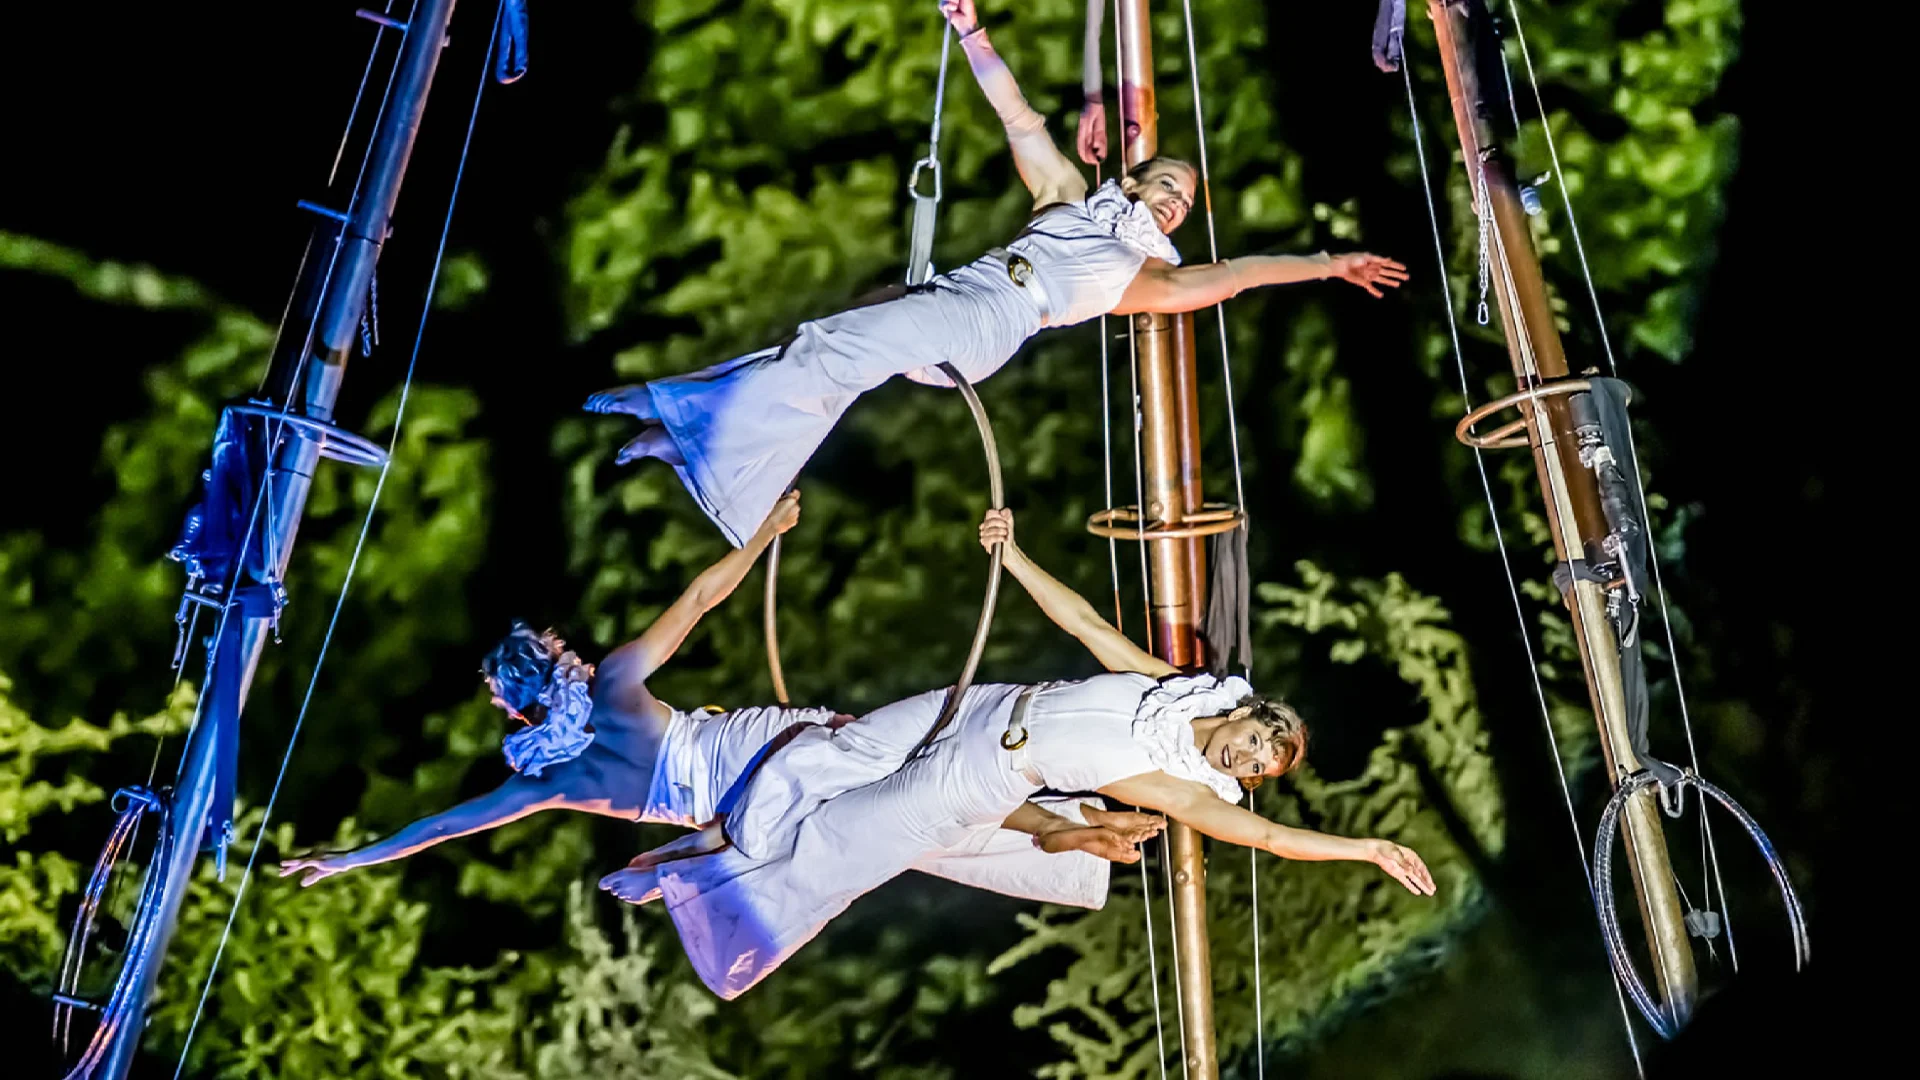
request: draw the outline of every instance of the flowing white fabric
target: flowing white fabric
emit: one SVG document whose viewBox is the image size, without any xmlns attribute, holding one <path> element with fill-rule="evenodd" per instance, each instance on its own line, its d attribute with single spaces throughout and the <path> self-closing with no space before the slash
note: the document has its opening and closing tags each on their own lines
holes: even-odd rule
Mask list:
<svg viewBox="0 0 1920 1080">
<path fill-rule="evenodd" d="M 1112 310 L 1149 256 L 1178 261 L 1171 244 L 1153 223 L 1152 212 L 1107 183 L 1085 201 L 1046 212 L 1006 248 L 942 274 L 900 297 L 802 324 L 790 344 L 741 356 L 703 370 L 648 382 L 654 411 L 686 462 L 675 470 L 701 507 L 735 546 L 742 546 L 857 397 L 899 373 L 933 385 L 951 385 L 936 367 L 949 362 L 971 382 L 983 381 L 1004 366 L 1027 339 L 1043 328 L 1080 323 Z M 1039 288 L 1025 287 L 1008 270 L 1013 255 L 1027 263 Z"/>
<path fill-rule="evenodd" d="M 1042 786 L 1061 791 L 1089 791 L 1161 768 L 1135 730 L 1139 719 L 1168 724 L 1184 711 L 1190 718 L 1227 711 L 1247 689 L 1243 680 L 1185 679 L 1149 706 L 1144 701 L 1165 688 L 1139 674 L 1112 674 L 1045 686 L 1034 692 L 1026 717 L 1031 739 L 1019 752 L 1007 752 L 999 741 L 1023 687 L 997 684 L 970 687 L 955 718 L 925 754 L 899 764 L 943 706 L 945 689 L 893 703 L 841 729 L 811 728 L 767 760 L 726 823 L 733 846 L 722 852 L 669 863 L 660 872 L 662 895 L 694 969 L 713 992 L 731 1000 L 765 978 L 854 900 L 910 868 L 1015 895 L 1098 908 L 1104 901 L 1110 864 L 1082 853 L 1048 857 L 999 825 Z M 1192 763 L 1169 754 L 1169 764 L 1183 776 Z M 1216 773 L 1232 794 L 1239 795 L 1234 780 Z"/>
<path fill-rule="evenodd" d="M 1169 678 L 1142 697 L 1133 722 L 1132 735 L 1158 769 L 1179 778 L 1205 783 L 1226 802 L 1238 802 L 1243 792 L 1237 780 L 1214 768 L 1194 741 L 1193 720 L 1230 714 L 1240 701 L 1253 692 L 1249 682 L 1238 676 L 1219 677 L 1203 674 Z"/>
<path fill-rule="evenodd" d="M 592 666 L 581 662 L 573 652 L 562 653 L 538 699 L 547 711 L 544 721 L 508 735 L 503 741 L 502 751 L 510 767 L 528 776 L 538 777 L 547 767 L 578 758 L 595 739 L 588 725 L 593 708 L 591 693 Z"/>
</svg>

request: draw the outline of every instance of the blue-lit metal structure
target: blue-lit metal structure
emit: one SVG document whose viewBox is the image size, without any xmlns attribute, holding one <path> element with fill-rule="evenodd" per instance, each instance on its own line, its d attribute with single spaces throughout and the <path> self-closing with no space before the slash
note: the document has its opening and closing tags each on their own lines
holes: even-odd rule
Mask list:
<svg viewBox="0 0 1920 1080">
<path fill-rule="evenodd" d="M 219 421 L 202 499 L 189 515 L 179 545 L 170 553 L 189 573 L 181 608 L 183 640 L 175 661 L 185 661 L 192 628 L 210 624 L 201 701 L 174 784 L 156 796 L 141 789 L 130 791 L 129 807 L 157 811 L 160 831 L 126 943 L 124 965 L 106 1002 L 90 1004 L 67 995 L 57 996 L 56 1033 L 71 1023 L 73 1007 L 97 1010 L 100 1024 L 68 1076 L 116 1080 L 127 1075 L 138 1053 L 146 1010 L 198 858 L 208 850 L 222 861 L 232 834 L 238 736 L 252 680 L 285 601 L 283 583 L 313 479 L 323 460 L 378 467 L 388 451 L 336 424 L 335 409 L 352 351 L 360 341 L 378 263 L 443 50 L 456 0 L 418 0 L 406 20 L 364 10 L 359 15 L 402 35 L 390 80 L 367 143 L 366 158 L 343 210 L 303 203 L 317 221 L 259 396 L 227 407 Z M 499 78 L 509 82 L 525 68 L 525 4 L 503 4 Z M 123 821 L 103 858 L 118 853 L 134 824 Z"/>
</svg>

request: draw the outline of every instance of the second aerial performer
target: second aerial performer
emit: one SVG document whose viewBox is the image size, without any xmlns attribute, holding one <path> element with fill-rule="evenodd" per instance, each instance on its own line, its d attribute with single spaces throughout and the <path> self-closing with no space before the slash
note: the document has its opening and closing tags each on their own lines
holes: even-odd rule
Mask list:
<svg viewBox="0 0 1920 1080">
<path fill-rule="evenodd" d="M 1033 197 L 1033 218 L 1015 240 L 920 286 L 894 288 L 880 300 L 801 325 L 791 341 L 695 372 L 595 394 L 586 404 L 589 411 L 630 413 L 648 426 L 619 452 L 622 463 L 649 456 L 667 461 L 733 545 L 743 545 L 856 397 L 899 373 L 937 386 L 950 382 L 934 366 L 948 362 L 972 382 L 991 376 L 1036 332 L 1112 314 L 1192 312 L 1258 286 L 1341 278 L 1379 295 L 1408 276 L 1402 264 L 1372 254 L 1246 256 L 1185 268 L 1168 237 L 1188 216 L 1198 179 L 1191 164 L 1167 157 L 1152 157 L 1090 192 L 1080 169 L 1060 151 L 977 21 L 973 0 L 942 0 L 941 9 L 959 36 L 975 77 L 1004 124 L 1017 170 Z"/>
</svg>

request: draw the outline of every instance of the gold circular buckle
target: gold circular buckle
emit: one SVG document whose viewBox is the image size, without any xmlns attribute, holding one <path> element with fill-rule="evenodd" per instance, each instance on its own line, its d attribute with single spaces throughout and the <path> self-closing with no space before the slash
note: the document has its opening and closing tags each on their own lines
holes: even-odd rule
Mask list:
<svg viewBox="0 0 1920 1080">
<path fill-rule="evenodd" d="M 1010 732 L 1003 732 L 1000 738 L 1000 744 L 1006 751 L 1015 751 L 1027 744 L 1029 737 L 1029 732 L 1023 728 L 1017 741 L 1009 743 Z"/>
<path fill-rule="evenodd" d="M 1016 254 L 1009 257 L 1006 264 L 1009 277 L 1016 285 L 1025 288 L 1028 280 L 1032 278 L 1034 272 L 1031 263 L 1022 256 Z"/>
</svg>

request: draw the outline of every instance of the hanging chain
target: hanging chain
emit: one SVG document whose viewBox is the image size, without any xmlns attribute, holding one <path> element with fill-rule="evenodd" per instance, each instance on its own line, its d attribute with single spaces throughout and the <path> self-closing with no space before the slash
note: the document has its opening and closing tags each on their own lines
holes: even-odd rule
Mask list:
<svg viewBox="0 0 1920 1080">
<path fill-rule="evenodd" d="M 1488 299 L 1490 275 L 1490 248 L 1491 212 L 1483 166 L 1476 174 L 1477 191 L 1475 196 L 1478 234 L 1478 302 L 1475 319 L 1480 326 L 1488 326 L 1490 319 Z"/>
</svg>

